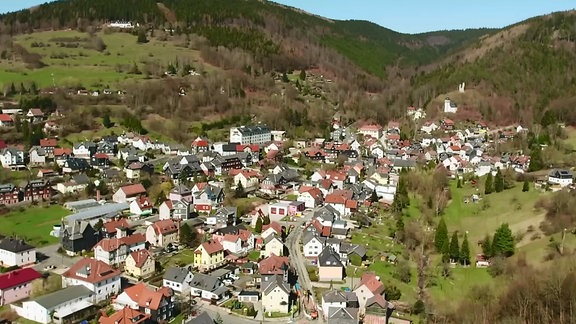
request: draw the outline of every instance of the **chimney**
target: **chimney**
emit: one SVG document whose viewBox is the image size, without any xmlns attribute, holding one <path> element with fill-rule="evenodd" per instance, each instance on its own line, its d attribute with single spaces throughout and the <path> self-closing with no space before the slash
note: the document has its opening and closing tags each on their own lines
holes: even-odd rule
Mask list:
<svg viewBox="0 0 576 324">
<path fill-rule="evenodd" d="M 101 199 L 101 197 L 100 190 L 97 190 L 96 193 L 96 200 L 98 203 Z"/>
</svg>

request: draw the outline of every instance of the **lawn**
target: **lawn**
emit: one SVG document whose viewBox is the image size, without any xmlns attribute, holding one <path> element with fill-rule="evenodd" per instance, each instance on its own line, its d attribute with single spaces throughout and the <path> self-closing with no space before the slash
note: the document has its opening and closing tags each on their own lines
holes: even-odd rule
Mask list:
<svg viewBox="0 0 576 324">
<path fill-rule="evenodd" d="M 164 263 L 164 267 L 175 266 L 187 266 L 193 263 L 194 259 L 194 251 L 189 249 L 185 249 L 175 254 L 170 256 L 167 260 L 164 260 L 165 264 Z"/>
<path fill-rule="evenodd" d="M 252 251 L 248 253 L 248 258 L 250 261 L 257 262 L 259 260 L 260 256 L 260 251 Z"/>
<path fill-rule="evenodd" d="M 62 86 L 83 85 L 87 87 L 104 86 L 117 83 L 125 79 L 142 78 L 144 74 L 137 75 L 119 72 L 119 68 L 137 64 L 142 71 L 146 63 L 153 63 L 165 68 L 171 62 L 189 63 L 193 66 L 198 60 L 200 52 L 179 46 L 175 41 L 168 41 L 162 42 L 152 37 L 147 44 L 137 44 L 135 35 L 127 33 L 105 33 L 101 32 L 97 34 L 106 44 L 106 49 L 101 52 L 83 47 L 87 43 L 82 40 L 71 42 L 80 45 L 76 48 L 67 48 L 59 46 L 57 38 L 74 38 L 85 39 L 89 35 L 75 31 L 48 31 L 31 34 L 16 36 L 16 43 L 20 44 L 33 53 L 37 53 L 42 56 L 42 60 L 47 66 L 43 68 L 31 70 L 26 68 L 23 63 L 7 61 L 0 64 L 0 84 L 5 84 L 10 82 L 35 81 L 42 87 L 49 86 L 55 83 Z M 45 47 L 32 47 L 32 43 L 43 43 Z"/>
<path fill-rule="evenodd" d="M 431 296 L 437 305 L 443 304 L 442 308 L 453 306 L 464 299 L 475 286 L 481 286 L 492 283 L 496 288 L 496 283 L 502 278 L 492 278 L 489 274 L 486 268 L 478 268 L 472 267 L 466 268 L 459 267 L 452 269 L 450 277 L 446 278 L 439 276 L 434 280 L 432 280 L 432 286 L 427 289 L 427 291 Z"/>
<path fill-rule="evenodd" d="M 58 243 L 58 238 L 50 236 L 50 232 L 55 224 L 60 224 L 63 217 L 69 215 L 69 211 L 60 206 L 50 206 L 48 207 L 36 207 L 28 208 L 23 211 L 13 211 L 7 214 L 0 216 L 0 233 L 4 235 L 15 235 L 25 240 L 30 244 L 38 247 Z"/>
</svg>

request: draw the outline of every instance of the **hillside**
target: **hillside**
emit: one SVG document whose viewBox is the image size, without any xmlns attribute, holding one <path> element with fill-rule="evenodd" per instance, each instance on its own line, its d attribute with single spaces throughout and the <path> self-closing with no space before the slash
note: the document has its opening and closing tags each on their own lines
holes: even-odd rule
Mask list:
<svg viewBox="0 0 576 324">
<path fill-rule="evenodd" d="M 98 26 L 105 22 L 117 20 L 138 23 L 151 29 L 174 28 L 175 33 L 196 34 L 206 37 L 212 46 L 238 47 L 255 55 L 262 64 L 280 71 L 303 67 L 330 65 L 335 59 L 324 62 L 329 53 L 321 56 L 317 54 L 325 46 L 334 50 L 370 74 L 384 78 L 388 66 L 396 64 L 425 64 L 433 62 L 446 53 L 458 49 L 491 30 L 443 31 L 433 33 L 414 35 L 401 34 L 366 21 L 334 21 L 308 14 L 298 10 L 267 1 L 243 0 L 233 2 L 224 0 L 195 0 L 193 7 L 187 0 L 165 0 L 158 4 L 156 0 L 73 0 L 49 3 L 27 10 L 0 16 L 0 26 L 11 35 L 41 30 L 72 28 L 82 30 L 90 26 Z M 265 60 L 272 60 L 271 64 L 266 64 Z"/>
<path fill-rule="evenodd" d="M 539 123 L 546 110 L 552 110 L 558 118 L 570 124 L 576 123 L 576 118 L 571 105 L 575 98 L 576 84 L 576 64 L 576 14 L 572 11 L 533 18 L 509 27 L 489 37 L 484 37 L 465 49 L 453 54 L 440 63 L 428 68 L 430 72 L 413 77 L 411 83 L 415 97 L 424 97 L 423 101 L 429 102 L 437 95 L 455 90 L 458 83 L 466 82 L 467 88 L 475 90 L 483 95 L 483 100 L 474 107 L 489 120 L 498 121 L 502 124 L 521 123 L 529 125 L 533 122 Z"/>
</svg>

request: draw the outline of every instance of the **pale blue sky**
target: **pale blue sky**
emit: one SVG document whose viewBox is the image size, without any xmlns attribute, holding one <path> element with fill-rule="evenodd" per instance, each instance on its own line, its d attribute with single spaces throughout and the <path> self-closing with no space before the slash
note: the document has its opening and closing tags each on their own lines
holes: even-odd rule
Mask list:
<svg viewBox="0 0 576 324">
<path fill-rule="evenodd" d="M 576 8 L 576 3 L 572 0 L 478 0 L 474 1 L 438 0 L 310 0 L 277 0 L 277 2 L 302 9 L 308 12 L 335 19 L 359 19 L 372 21 L 382 26 L 404 33 L 414 33 L 446 29 L 457 29 L 487 27 L 503 27 L 539 15 Z M 46 2 L 46 0 L 0 0 L 0 13 L 22 9 Z"/>
</svg>

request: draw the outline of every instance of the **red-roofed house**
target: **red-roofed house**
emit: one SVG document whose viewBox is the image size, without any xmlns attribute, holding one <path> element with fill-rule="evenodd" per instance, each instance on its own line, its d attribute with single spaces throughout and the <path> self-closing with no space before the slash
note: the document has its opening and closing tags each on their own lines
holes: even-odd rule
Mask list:
<svg viewBox="0 0 576 324">
<path fill-rule="evenodd" d="M 193 152 L 197 154 L 198 153 L 205 152 L 209 151 L 209 145 L 208 141 L 199 137 L 197 137 L 192 143 L 191 147 L 192 145 Z"/>
<path fill-rule="evenodd" d="M 321 204 L 324 200 L 324 196 L 322 192 L 319 188 L 311 187 L 305 187 L 303 188 L 301 187 L 298 194 L 297 201 L 304 202 L 306 208 L 314 208 Z"/>
<path fill-rule="evenodd" d="M 234 172 L 233 177 L 233 182 L 235 187 L 240 183 L 246 192 L 257 190 L 259 188 L 260 180 L 260 173 L 254 170 L 242 169 Z"/>
<path fill-rule="evenodd" d="M 222 245 L 218 241 L 214 240 L 210 240 L 203 243 L 195 249 L 194 254 L 194 266 L 195 266 L 202 270 L 212 269 L 217 267 L 224 262 L 224 249 Z"/>
<path fill-rule="evenodd" d="M 349 215 L 357 209 L 357 201 L 352 200 L 353 192 L 349 190 L 337 190 L 330 194 L 326 195 L 324 200 L 326 204 L 331 206 L 339 212 L 340 212 L 340 215 L 345 216 Z"/>
<path fill-rule="evenodd" d="M 155 322 L 167 322 L 174 317 L 176 309 L 172 290 L 166 287 L 158 289 L 148 287 L 145 283 L 141 282 L 133 286 L 126 288 L 114 301 L 114 308 L 119 309 L 123 309 L 127 307 L 150 315 L 150 319 Z"/>
<path fill-rule="evenodd" d="M 268 236 L 276 234 L 276 235 L 281 236 L 282 232 L 282 225 L 276 221 L 272 221 L 270 224 L 266 225 L 263 226 L 261 236 L 265 240 Z"/>
<path fill-rule="evenodd" d="M 146 232 L 146 240 L 154 246 L 161 247 L 167 247 L 167 246 L 178 242 L 179 238 L 179 227 L 177 223 L 170 219 L 160 220 L 148 226 Z"/>
<path fill-rule="evenodd" d="M 270 256 L 261 260 L 258 264 L 258 270 L 259 274 L 264 275 L 276 274 L 277 275 L 283 275 L 290 270 L 289 258 L 285 256 L 278 256 L 272 253 Z"/>
<path fill-rule="evenodd" d="M 108 221 L 103 224 L 103 229 L 105 232 L 106 237 L 110 238 L 115 237 L 121 237 L 126 236 L 128 231 L 131 227 L 131 226 L 125 218 L 120 218 L 120 219 Z"/>
<path fill-rule="evenodd" d="M 153 205 L 149 198 L 147 197 L 140 197 L 135 200 L 133 200 L 130 204 L 130 212 L 133 214 L 142 216 L 143 215 L 148 215 L 152 214 L 153 209 Z"/>
<path fill-rule="evenodd" d="M 0 306 L 7 305 L 22 299 L 29 297 L 32 289 L 32 283 L 33 281 L 42 277 L 42 275 L 32 268 L 24 268 L 5 273 L 0 275 Z"/>
<path fill-rule="evenodd" d="M 239 235 L 229 234 L 225 234 L 221 242 L 223 249 L 231 253 L 238 254 L 240 254 L 247 251 L 242 249 L 242 241 Z"/>
<path fill-rule="evenodd" d="M 5 127 L 10 127 L 14 125 L 14 122 L 11 116 L 7 114 L 0 114 L 0 126 Z"/>
<path fill-rule="evenodd" d="M 58 145 L 57 139 L 53 138 L 43 138 L 45 139 L 40 139 L 39 143 L 40 147 L 44 149 L 49 158 L 53 157 L 54 151 L 54 150 Z"/>
<path fill-rule="evenodd" d="M 145 249 L 146 238 L 144 234 L 139 233 L 119 238 L 106 238 L 97 243 L 94 248 L 94 255 L 95 259 L 110 265 L 116 265 L 124 263 L 126 259 L 131 252 L 137 251 Z"/>
<path fill-rule="evenodd" d="M 151 253 L 147 249 L 143 249 L 130 253 L 126 259 L 125 264 L 124 271 L 129 274 L 136 278 L 145 278 L 151 275 L 155 272 L 155 261 Z"/>
<path fill-rule="evenodd" d="M 358 297 L 359 304 L 361 309 L 366 307 L 366 302 L 371 298 L 378 295 L 382 295 L 384 291 L 384 286 L 379 277 L 372 272 L 366 272 L 361 276 L 361 280 L 355 288 L 354 291 Z"/>
<path fill-rule="evenodd" d="M 119 203 L 131 202 L 142 196 L 146 195 L 146 190 L 142 184 L 135 184 L 131 185 L 124 186 L 118 189 L 114 194 L 112 198 L 113 201 Z"/>
<path fill-rule="evenodd" d="M 378 139 L 382 136 L 382 126 L 375 124 L 368 124 L 358 128 L 358 133 L 363 135 L 365 136 L 369 136 Z"/>
<path fill-rule="evenodd" d="M 108 316 L 106 312 L 103 311 L 102 314 L 98 320 L 98 324 L 144 324 L 150 320 L 150 314 L 145 314 L 137 310 L 132 309 L 127 306 L 122 309 Z"/>
<path fill-rule="evenodd" d="M 77 285 L 82 285 L 84 286 L 94 293 L 93 301 L 97 303 L 107 300 L 112 296 L 118 294 L 121 288 L 121 271 L 113 268 L 104 262 L 90 258 L 83 258 L 70 267 L 67 271 L 62 274 L 62 286 L 65 287 Z"/>
</svg>

